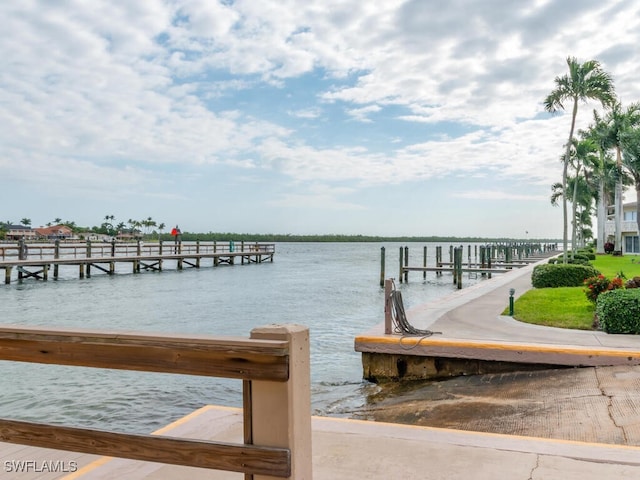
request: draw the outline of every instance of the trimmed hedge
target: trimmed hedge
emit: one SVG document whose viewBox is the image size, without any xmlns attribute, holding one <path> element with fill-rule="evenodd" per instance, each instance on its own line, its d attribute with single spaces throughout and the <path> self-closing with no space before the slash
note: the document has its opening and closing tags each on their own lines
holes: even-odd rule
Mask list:
<svg viewBox="0 0 640 480">
<path fill-rule="evenodd" d="M 579 255 L 586 257 L 589 260 L 595 260 L 596 256 L 594 252 L 590 249 L 581 249 L 576 252 L 576 256 Z"/>
<path fill-rule="evenodd" d="M 587 278 L 598 275 L 600 272 L 592 266 L 588 265 L 572 264 L 544 264 L 535 266 L 531 277 L 533 288 L 573 287 L 582 286 Z"/>
<path fill-rule="evenodd" d="M 610 334 L 640 334 L 640 289 L 619 289 L 606 292 L 599 295 L 596 304 L 596 314 L 601 329 Z"/>
</svg>

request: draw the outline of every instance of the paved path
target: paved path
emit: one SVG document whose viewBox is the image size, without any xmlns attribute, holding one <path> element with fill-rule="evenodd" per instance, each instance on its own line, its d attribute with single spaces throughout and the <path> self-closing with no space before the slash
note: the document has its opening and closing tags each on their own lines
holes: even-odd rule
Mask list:
<svg viewBox="0 0 640 480">
<path fill-rule="evenodd" d="M 493 480 L 497 479 L 520 480 L 590 480 L 640 478 L 640 448 L 525 438 L 513 436 L 482 434 L 452 430 L 405 426 L 382 423 L 314 417 L 312 422 L 313 432 L 313 474 L 315 480 L 343 480 L 359 478 L 370 480 Z M 20 479 L 111 480 L 115 479 L 196 480 L 243 479 L 241 474 L 220 472 L 111 458 L 83 456 L 75 459 L 79 469 L 72 474 L 22 475 L 0 470 L 0 479 Z M 163 429 L 162 434 L 201 438 L 213 438 L 223 441 L 239 441 L 242 437 L 241 414 L 238 409 L 209 406 L 196 411 L 187 418 Z M 21 453 L 19 458 L 26 460 L 35 457 L 39 449 L 30 449 Z M 4 462 L 14 460 L 5 454 L 6 445 L 0 444 L 0 455 Z"/>
</svg>

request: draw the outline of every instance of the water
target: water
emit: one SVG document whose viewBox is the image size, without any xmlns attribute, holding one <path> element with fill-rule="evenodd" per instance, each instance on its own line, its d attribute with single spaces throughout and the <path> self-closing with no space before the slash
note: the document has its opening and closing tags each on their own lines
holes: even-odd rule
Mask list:
<svg viewBox="0 0 640 480">
<path fill-rule="evenodd" d="M 59 280 L 43 282 L 28 279 L 21 284 L 0 285 L 0 323 L 110 330 L 130 330 L 248 336 L 253 327 L 275 323 L 297 323 L 310 327 L 311 349 L 312 408 L 315 415 L 347 416 L 361 407 L 374 386 L 362 380 L 361 355 L 354 351 L 354 337 L 383 322 L 383 290 L 380 286 L 380 247 L 386 248 L 386 277 L 397 277 L 399 244 L 353 243 L 278 243 L 273 263 L 213 267 L 207 262 L 199 269 L 171 270 L 168 264 L 163 272 L 146 272 L 134 275 L 124 264 L 113 277 L 93 270 L 91 278 L 79 280 L 77 267 L 61 267 Z M 0 417 L 20 419 L 141 433 L 148 433 L 207 404 L 241 406 L 241 381 L 203 377 L 5 362 L 0 365 Z M 422 273 L 411 272 L 407 284 L 399 284 L 406 308 L 423 303 L 454 291 L 451 275 L 436 276 L 431 271 L 423 281 Z M 422 265 L 422 244 L 409 244 L 410 266 Z M 429 266 L 435 265 L 435 244 L 428 244 Z M 480 281 L 464 277 L 465 286 Z M 448 244 L 440 244 L 447 260 Z"/>
</svg>

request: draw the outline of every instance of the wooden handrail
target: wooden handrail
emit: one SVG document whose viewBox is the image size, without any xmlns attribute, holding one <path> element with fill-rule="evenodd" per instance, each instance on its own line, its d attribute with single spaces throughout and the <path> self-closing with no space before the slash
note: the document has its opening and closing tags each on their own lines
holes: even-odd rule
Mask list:
<svg viewBox="0 0 640 480">
<path fill-rule="evenodd" d="M 252 338 L 197 335 L 173 335 L 161 333 L 113 332 L 86 330 L 66 330 L 6 325 L 0 327 L 0 360 L 211 376 L 243 379 L 244 393 L 245 444 L 238 444 L 150 435 L 137 435 L 82 428 L 0 419 L 0 441 L 42 447 L 140 460 L 241 472 L 250 475 L 289 478 L 311 478 L 310 461 L 311 436 L 310 418 L 308 329 L 294 325 L 264 327 L 252 330 Z M 275 412 L 270 405 L 267 413 L 262 405 L 281 398 Z M 292 376 L 299 378 L 297 389 L 291 384 Z M 282 426 L 274 429 L 273 418 L 282 422 Z M 291 452 L 294 446 L 301 451 Z M 262 445 L 251 445 L 257 440 Z M 293 351 L 295 360 L 289 360 Z"/>
<path fill-rule="evenodd" d="M 100 331 L 43 329 L 23 327 L 2 327 L 0 331 L 0 360 L 132 370 L 256 380 L 288 381 L 288 342 L 273 340 L 254 340 L 237 337 L 187 336 L 162 334 L 118 333 Z"/>
<path fill-rule="evenodd" d="M 80 258 L 89 258 L 93 256 L 111 256 L 111 251 L 117 256 L 142 255 L 146 254 L 156 256 L 161 254 L 169 256 L 173 253 L 176 245 L 173 241 L 153 242 L 117 242 L 113 243 L 100 241 L 46 243 L 25 241 L 27 259 Z M 181 254 L 233 253 L 237 254 L 275 253 L 275 243 L 249 242 L 238 242 L 233 245 L 233 252 L 230 242 L 206 241 L 180 241 L 179 245 Z M 20 258 L 20 242 L 6 243 L 0 245 L 0 257 L 4 260 L 8 257 Z"/>
<path fill-rule="evenodd" d="M 92 429 L 58 426 L 29 422 L 0 419 L 0 439 L 5 442 L 23 444 L 36 447 L 61 449 L 84 453 L 179 465 L 240 472 L 257 475 L 268 475 L 287 478 L 290 474 L 290 450 L 285 448 L 266 447 L 187 439 L 163 436 L 141 435 L 110 432 Z"/>
</svg>

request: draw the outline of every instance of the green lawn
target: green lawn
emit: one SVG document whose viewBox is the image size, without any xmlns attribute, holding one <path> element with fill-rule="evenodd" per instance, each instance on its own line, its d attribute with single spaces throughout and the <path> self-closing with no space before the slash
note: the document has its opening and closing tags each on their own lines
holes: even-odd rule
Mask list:
<svg viewBox="0 0 640 480">
<path fill-rule="evenodd" d="M 593 328 L 594 305 L 586 297 L 583 287 L 555 288 L 533 289 L 526 292 L 514 302 L 514 318 L 523 322 L 546 326 L 575 329 L 589 330 Z M 592 265 L 608 278 L 612 278 L 621 271 L 628 280 L 640 274 L 640 257 L 628 256 L 614 257 L 610 255 L 598 255 Z M 507 308 L 505 314 L 509 313 Z"/>
</svg>

